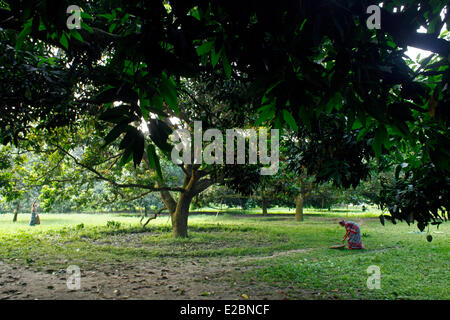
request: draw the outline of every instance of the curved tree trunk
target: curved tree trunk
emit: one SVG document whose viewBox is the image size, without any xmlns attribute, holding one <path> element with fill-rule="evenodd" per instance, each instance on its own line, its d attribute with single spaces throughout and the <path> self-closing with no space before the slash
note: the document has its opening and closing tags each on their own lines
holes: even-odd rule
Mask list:
<svg viewBox="0 0 450 320">
<path fill-rule="evenodd" d="M 188 236 L 188 222 L 189 208 L 192 200 L 192 196 L 185 194 L 181 194 L 178 200 L 175 212 L 172 215 L 172 228 L 173 234 L 176 238 L 180 237 L 184 238 Z"/>
<path fill-rule="evenodd" d="M 18 215 L 20 208 L 20 203 L 17 203 L 15 207 L 13 219 L 13 222 L 16 222 L 17 220 Z"/>
<path fill-rule="evenodd" d="M 171 192 L 165 191 L 161 191 L 160 194 L 162 200 L 166 207 L 169 212 L 170 215 L 173 215 L 174 211 L 175 212 L 177 204 L 170 193 Z"/>
<path fill-rule="evenodd" d="M 296 211 L 295 220 L 298 221 L 303 221 L 304 219 L 303 214 L 303 210 L 304 198 L 302 194 L 301 193 L 297 196 L 296 201 Z"/>
<path fill-rule="evenodd" d="M 189 167 L 185 169 L 184 183 L 183 187 L 185 191 L 180 193 L 177 201 L 174 199 L 169 191 L 160 191 L 160 196 L 171 216 L 172 225 L 172 229 L 174 237 L 179 238 L 179 237 L 184 238 L 188 236 L 188 218 L 190 205 L 194 197 L 205 190 L 210 186 L 214 184 L 213 180 L 208 178 L 200 179 L 206 175 L 197 170 L 198 168 Z M 161 180 L 158 184 L 159 188 L 165 185 L 164 184 Z"/>
</svg>

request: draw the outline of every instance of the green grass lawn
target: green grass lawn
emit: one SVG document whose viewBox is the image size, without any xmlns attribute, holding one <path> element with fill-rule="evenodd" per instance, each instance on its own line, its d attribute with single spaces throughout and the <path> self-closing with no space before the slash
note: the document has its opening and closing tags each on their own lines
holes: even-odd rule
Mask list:
<svg viewBox="0 0 450 320">
<path fill-rule="evenodd" d="M 417 227 L 404 224 L 382 226 L 377 218 L 362 218 L 355 214 L 351 219 L 360 222 L 366 251 L 328 249 L 329 244 L 338 243 L 345 232 L 336 222 L 347 213 L 323 211 L 305 216 L 305 222 L 295 222 L 292 217 L 278 216 L 263 217 L 225 214 L 217 216 L 211 215 L 192 215 L 189 220 L 189 239 L 172 239 L 170 221 L 166 215 L 152 221 L 145 231 L 139 224 L 139 218 L 135 216 L 104 214 L 41 214 L 41 226 L 28 227 L 29 215 L 20 215 L 17 223 L 11 223 L 12 215 L 0 214 L 0 260 L 36 270 L 64 268 L 69 263 L 92 269 L 99 264 L 130 263 L 152 259 L 198 259 L 204 262 L 217 257 L 229 257 L 238 260 L 245 256 L 254 256 L 252 260 L 242 260 L 242 265 L 253 265 L 249 272 L 233 274 L 236 281 L 264 283 L 279 289 L 286 288 L 294 298 L 296 290 L 313 290 L 319 293 L 316 298 L 373 299 L 450 299 L 450 222 L 428 230 L 433 236 L 433 242 L 427 242 L 425 233 L 418 233 Z M 369 290 L 366 285 L 368 276 L 367 267 L 377 265 L 381 271 L 381 289 Z M 308 248 L 305 252 L 294 252 L 269 259 L 257 259 L 282 252 Z"/>
<path fill-rule="evenodd" d="M 377 217 L 381 214 L 381 210 L 373 206 L 369 206 L 365 212 L 362 211 L 360 206 L 354 206 L 352 207 L 347 207 L 331 208 L 331 210 L 324 209 L 308 208 L 304 208 L 304 214 L 309 215 L 317 215 L 321 216 L 338 215 L 345 217 Z M 262 208 L 251 208 L 244 210 L 238 207 L 230 207 L 222 206 L 222 208 L 218 207 L 205 207 L 198 209 L 193 210 L 193 212 L 201 213 L 204 212 L 215 212 L 220 211 L 221 213 L 242 214 L 262 214 Z M 295 215 L 295 208 L 281 207 L 268 208 L 268 214 L 290 214 Z M 386 214 L 390 213 L 383 213 Z"/>
</svg>

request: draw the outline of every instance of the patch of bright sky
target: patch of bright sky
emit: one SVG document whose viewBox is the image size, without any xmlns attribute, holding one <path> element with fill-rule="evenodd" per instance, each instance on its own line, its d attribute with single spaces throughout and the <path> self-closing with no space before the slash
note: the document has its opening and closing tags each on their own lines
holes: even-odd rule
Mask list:
<svg viewBox="0 0 450 320">
<path fill-rule="evenodd" d="M 417 57 L 420 53 L 420 58 L 424 58 L 427 57 L 433 53 L 433 52 L 412 47 L 408 46 L 407 51 L 404 53 L 415 62 L 417 59 Z M 446 15 L 447 7 L 445 7 L 441 12 L 440 16 L 442 20 L 444 20 Z M 426 33 L 427 29 L 422 26 L 416 31 L 419 33 Z M 440 31 L 441 36 L 445 31 L 449 30 L 448 29 L 446 24 L 445 23 Z M 401 10 L 403 9 L 402 7 Z"/>
<path fill-rule="evenodd" d="M 424 58 L 427 57 L 433 53 L 431 51 L 419 49 L 414 47 L 409 46 L 408 45 L 407 50 L 405 53 L 411 60 L 416 61 L 419 54 L 420 54 L 420 58 Z M 421 33 L 425 33 L 428 31 L 423 27 L 422 27 L 418 29 L 417 32 Z"/>
</svg>

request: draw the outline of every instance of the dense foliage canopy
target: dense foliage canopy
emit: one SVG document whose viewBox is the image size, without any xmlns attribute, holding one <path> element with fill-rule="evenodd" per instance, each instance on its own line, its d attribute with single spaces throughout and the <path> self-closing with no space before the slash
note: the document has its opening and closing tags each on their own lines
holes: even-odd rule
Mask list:
<svg viewBox="0 0 450 320">
<path fill-rule="evenodd" d="M 222 81 L 232 80 L 245 90 L 224 110 L 254 124 L 288 129 L 298 133 L 298 141 L 309 141 L 301 159 L 320 182 L 332 181 L 338 185 L 355 185 L 368 174 L 365 164 L 374 156 L 387 166 L 398 165 L 396 183 L 385 186 L 379 202 L 389 210 L 393 220 L 417 221 L 422 230 L 430 221 L 440 223 L 449 207 L 450 169 L 449 109 L 450 45 L 448 32 L 441 33 L 450 20 L 447 1 L 385 0 L 381 9 L 381 30 L 366 27 L 367 7 L 380 2 L 367 0 L 317 1 L 215 1 L 191 0 L 151 1 L 133 0 L 65 1 L 2 0 L 0 4 L 0 93 L 2 108 L 0 119 L 0 143 L 29 144 L 27 136 L 31 130 L 39 130 L 44 136 L 59 127 L 78 127 L 87 115 L 103 125 L 112 124 L 110 132 L 105 138 L 107 144 L 121 138 L 122 166 L 132 160 L 137 167 L 143 158 L 150 157 L 150 165 L 157 170 L 158 157 L 153 145 L 166 152 L 170 149 L 166 142 L 170 129 L 161 121 L 151 120 L 154 115 L 183 117 L 178 99 L 190 81 L 201 81 L 201 76 Z M 68 5 L 78 5 L 81 9 L 81 29 L 67 27 Z M 412 61 L 404 54 L 408 46 L 429 50 L 433 53 L 427 58 Z M 142 118 L 150 123 L 150 139 L 146 139 L 140 127 Z M 426 33 L 416 32 L 422 26 Z"/>
</svg>

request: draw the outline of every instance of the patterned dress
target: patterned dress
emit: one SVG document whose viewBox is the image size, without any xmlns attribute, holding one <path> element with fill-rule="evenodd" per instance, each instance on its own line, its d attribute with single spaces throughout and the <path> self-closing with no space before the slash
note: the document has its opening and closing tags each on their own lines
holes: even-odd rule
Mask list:
<svg viewBox="0 0 450 320">
<path fill-rule="evenodd" d="M 361 234 L 359 225 L 357 223 L 350 221 L 346 221 L 345 224 L 345 229 L 349 232 L 348 241 L 349 249 L 364 249 L 364 247 L 361 240 Z"/>
<path fill-rule="evenodd" d="M 35 209 L 32 209 L 31 216 L 30 224 L 28 225 L 33 226 L 37 224 L 37 213 Z"/>
</svg>

